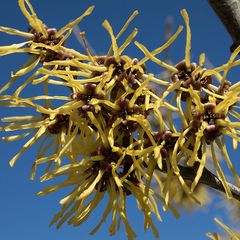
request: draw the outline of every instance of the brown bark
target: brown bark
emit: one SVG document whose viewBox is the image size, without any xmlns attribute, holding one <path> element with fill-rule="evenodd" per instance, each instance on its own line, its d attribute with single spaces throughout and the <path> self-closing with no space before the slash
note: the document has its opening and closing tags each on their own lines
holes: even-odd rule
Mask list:
<svg viewBox="0 0 240 240">
<path fill-rule="evenodd" d="M 203 184 L 214 189 L 223 193 L 225 193 L 225 191 L 222 183 L 217 176 L 210 171 L 206 168 L 204 168 L 202 175 L 199 181 L 199 184 Z M 198 167 L 196 163 L 193 167 L 182 166 L 180 165 L 178 166 L 180 170 L 180 173 L 184 180 L 194 181 L 197 171 Z M 232 193 L 233 198 L 239 201 L 240 201 L 240 188 L 230 183 L 228 183 L 228 185 Z M 163 172 L 167 172 L 167 169 L 166 162 L 163 161 L 163 167 L 161 170 L 157 168 L 159 170 Z"/>
<path fill-rule="evenodd" d="M 240 0 L 208 0 L 209 4 L 211 5 L 215 12 L 218 16 L 233 39 L 233 43 L 231 47 L 230 48 L 231 51 L 234 51 L 240 44 Z"/>
</svg>

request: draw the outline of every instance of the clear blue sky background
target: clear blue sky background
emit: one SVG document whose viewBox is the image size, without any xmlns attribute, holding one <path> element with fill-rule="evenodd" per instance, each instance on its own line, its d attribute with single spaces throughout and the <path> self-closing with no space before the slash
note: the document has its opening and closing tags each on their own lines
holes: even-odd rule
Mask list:
<svg viewBox="0 0 240 240">
<path fill-rule="evenodd" d="M 229 47 L 233 42 L 219 20 L 206 1 L 188 1 L 170 0 L 166 1 L 148 0 L 123 0 L 119 1 L 103 0 L 88 1 L 70 0 L 66 1 L 48 0 L 31 0 L 39 16 L 48 26 L 58 28 L 80 15 L 90 5 L 96 5 L 94 13 L 80 24 L 81 30 L 86 32 L 86 36 L 97 53 L 102 54 L 108 50 L 110 41 L 107 32 L 100 26 L 104 19 L 108 19 L 116 33 L 134 10 L 138 9 L 140 14 L 134 21 L 130 28 L 137 27 L 139 31 L 137 40 L 145 45 L 150 49 L 154 49 L 163 43 L 164 24 L 167 17 L 172 16 L 175 22 L 174 30 L 183 22 L 180 12 L 181 8 L 186 8 L 190 16 L 190 21 L 192 29 L 192 57 L 196 62 L 200 53 L 205 52 L 213 65 L 217 66 L 227 61 L 229 54 Z M 0 142 L 0 225 L 0 239 L 9 240 L 45 240 L 110 239 L 108 232 L 108 224 L 105 224 L 95 236 L 91 237 L 88 233 L 100 218 L 101 209 L 96 210 L 95 215 L 91 216 L 87 222 L 78 228 L 64 225 L 61 229 L 49 228 L 48 224 L 53 216 L 59 209 L 58 201 L 67 193 L 63 191 L 44 197 L 36 197 L 35 193 L 42 189 L 47 184 L 41 184 L 37 181 L 30 181 L 28 177 L 36 148 L 23 155 L 14 168 L 10 168 L 8 161 L 21 147 L 23 143 L 4 144 Z M 213 232 L 218 229 L 213 220 L 214 215 L 227 219 L 215 197 L 213 202 L 209 207 L 202 210 L 197 210 L 190 214 L 182 213 L 181 219 L 177 220 L 170 214 L 162 214 L 164 223 L 157 223 L 161 239 L 165 240 L 170 239 L 198 240 L 207 239 L 205 233 L 209 231 Z M 7 0 L 0 7 L 0 25 L 26 30 L 28 26 L 27 22 L 21 14 L 17 4 L 17 0 Z M 0 59 L 0 85 L 2 86 L 9 78 L 11 71 L 15 71 L 26 60 L 19 54 Z M 143 233 L 143 217 L 136 209 L 134 200 L 129 198 L 129 215 L 138 234 L 138 239 L 155 239 L 151 232 Z M 170 59 L 176 63 L 184 57 L 184 32 L 170 50 Z M 0 45 L 5 45 L 23 40 L 0 32 Z M 133 44 L 126 52 L 133 57 L 141 57 L 141 54 Z M 69 41 L 68 46 L 81 50 L 83 49 L 74 37 Z M 125 239 L 124 228 L 112 240 Z M 161 70 L 155 65 L 150 65 L 148 69 L 155 74 Z M 232 73 L 230 81 L 239 81 L 237 73 Z M 8 110 L 1 108 L 0 117 L 10 114 Z M 236 159 L 238 153 L 233 153 L 231 158 Z M 15 115 L 12 110 L 11 115 Z"/>
</svg>

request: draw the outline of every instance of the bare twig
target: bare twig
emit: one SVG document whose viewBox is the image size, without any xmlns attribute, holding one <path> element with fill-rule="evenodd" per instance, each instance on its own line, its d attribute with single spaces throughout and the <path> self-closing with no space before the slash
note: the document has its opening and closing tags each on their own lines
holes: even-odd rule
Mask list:
<svg viewBox="0 0 240 240">
<path fill-rule="evenodd" d="M 223 193 L 225 193 L 225 191 L 222 183 L 217 176 L 210 171 L 206 168 L 204 168 L 202 175 L 199 181 L 200 184 L 203 184 L 214 189 L 219 191 Z M 181 166 L 180 164 L 179 167 L 181 176 L 186 180 L 192 181 L 194 180 L 197 173 L 198 167 L 196 163 L 193 167 Z M 228 185 L 232 193 L 233 198 L 239 201 L 240 201 L 240 188 L 230 183 L 228 183 Z M 163 172 L 167 172 L 167 167 L 166 162 L 163 161 L 163 166 L 161 170 L 159 169 L 157 169 Z"/>
<path fill-rule="evenodd" d="M 238 0 L 208 0 L 209 3 L 212 7 L 224 25 L 231 36 L 233 40 L 233 44 L 230 48 L 232 52 L 233 51 L 240 45 L 240 1 Z"/>
</svg>

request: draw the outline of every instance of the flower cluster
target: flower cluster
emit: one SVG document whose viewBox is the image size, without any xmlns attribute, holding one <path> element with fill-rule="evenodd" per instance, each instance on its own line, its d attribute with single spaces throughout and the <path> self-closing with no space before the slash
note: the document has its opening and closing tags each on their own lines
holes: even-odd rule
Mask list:
<svg viewBox="0 0 240 240">
<path fill-rule="evenodd" d="M 47 164 L 46 172 L 40 177 L 42 182 L 62 176 L 67 176 L 62 183 L 44 189 L 37 195 L 44 195 L 70 185 L 74 189 L 60 202 L 62 208 L 52 221 L 59 227 L 66 221 L 70 224 L 77 226 L 83 223 L 107 194 L 108 202 L 101 220 L 91 233 L 95 233 L 111 212 L 112 220 L 109 230 L 111 235 L 115 235 L 121 221 L 125 224 L 127 236 L 130 240 L 137 236 L 129 223 L 126 211 L 128 194 L 136 198 L 138 209 L 144 213 L 144 230 L 151 228 L 156 236 L 159 236 L 151 215 L 155 215 L 161 221 L 157 201 L 162 202 L 164 211 L 170 209 L 177 218 L 178 213 L 172 206 L 172 181 L 178 181 L 185 195 L 197 201 L 194 193 L 206 165 L 207 145 L 211 146 L 212 162 L 223 185 L 227 196 L 231 199 L 231 192 L 216 155 L 215 147 L 218 146 L 238 184 L 240 184 L 240 179 L 232 165 L 225 145 L 226 137 L 232 137 L 235 150 L 240 139 L 239 106 L 240 83 L 232 85 L 226 78 L 228 71 L 239 64 L 239 60 L 235 60 L 240 48 L 235 50 L 227 63 L 214 69 L 204 68 L 205 54 L 200 55 L 198 64 L 190 62 L 190 45 L 191 35 L 188 16 L 185 10 L 181 11 L 186 27 L 186 53 L 183 61 L 173 66 L 155 57 L 172 44 L 183 29 L 181 25 L 176 32 L 163 46 L 151 51 L 137 41 L 133 43 L 146 55 L 140 60 L 123 54 L 124 50 L 133 40 L 137 34 L 137 28 L 119 46 L 119 38 L 137 14 L 137 10 L 132 14 L 118 34 L 114 34 L 112 27 L 106 19 L 102 24 L 109 34 L 112 43 L 106 56 L 93 56 L 86 45 L 86 53 L 82 53 L 65 46 L 74 26 L 93 11 L 93 7 L 88 8 L 82 15 L 59 30 L 47 27 L 37 16 L 28 0 L 19 0 L 19 5 L 30 26 L 30 30 L 26 32 L 0 26 L 0 31 L 28 38 L 22 43 L 0 47 L 0 56 L 21 52 L 28 53 L 31 59 L 14 74 L 11 78 L 0 90 L 0 106 L 32 109 L 34 115 L 6 117 L 1 120 L 5 123 L 0 129 L 6 131 L 25 131 L 20 134 L 2 137 L 6 141 L 14 141 L 30 136 L 20 151 L 9 161 L 12 167 L 22 153 L 36 143 L 41 142 L 32 169 L 31 178 L 34 179 L 37 167 L 41 164 Z M 160 79 L 147 71 L 146 64 L 149 59 L 172 73 L 169 81 Z M 189 185 L 180 173 L 179 164 L 198 167 L 194 181 Z M 66 89 L 72 91 L 68 96 L 50 96 L 49 90 L 52 86 Z M 26 98 L 29 89 L 42 86 L 45 94 Z M 160 96 L 154 89 L 155 85 L 166 88 Z M 14 90 L 13 84 L 18 86 L 19 78 L 28 78 Z M 167 173 L 164 179 L 159 176 L 158 172 L 163 170 Z M 158 184 L 159 191 L 152 187 L 153 182 Z M 12 90 L 13 94 L 5 94 Z M 179 118 L 173 118 L 177 113 Z M 217 83 L 213 84 L 215 78 Z"/>
</svg>

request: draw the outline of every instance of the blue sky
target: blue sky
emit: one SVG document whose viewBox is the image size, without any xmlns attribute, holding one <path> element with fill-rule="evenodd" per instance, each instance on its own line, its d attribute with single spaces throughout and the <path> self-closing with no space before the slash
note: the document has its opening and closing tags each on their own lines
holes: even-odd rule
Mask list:
<svg viewBox="0 0 240 240">
<path fill-rule="evenodd" d="M 222 65 L 230 56 L 229 49 L 232 41 L 225 29 L 206 1 L 186 1 L 170 0 L 166 1 L 146 0 L 125 0 L 119 1 L 103 0 L 99 1 L 73 0 L 63 1 L 31 0 L 33 5 L 39 16 L 48 26 L 58 28 L 80 15 L 91 5 L 97 6 L 92 15 L 84 20 L 79 26 L 81 30 L 86 32 L 86 37 L 96 52 L 103 55 L 108 49 L 110 41 L 108 34 L 101 24 L 107 18 L 111 24 L 116 33 L 134 10 L 139 10 L 139 14 L 130 27 L 131 31 L 135 26 L 140 30 L 136 39 L 150 49 L 158 48 L 164 41 L 163 37 L 166 18 L 170 15 L 174 20 L 175 31 L 179 25 L 184 23 L 180 13 L 181 8 L 186 8 L 189 14 L 192 33 L 192 57 L 195 62 L 201 53 L 205 52 L 208 59 L 214 66 Z M 12 170 L 7 162 L 21 147 L 23 142 L 5 144 L 0 141 L 0 187 L 1 191 L 0 204 L 0 239 L 11 240 L 45 240 L 110 239 L 108 232 L 108 224 L 105 224 L 95 236 L 91 237 L 88 233 L 95 224 L 101 213 L 101 207 L 96 212 L 85 224 L 77 228 L 65 225 L 61 229 L 49 228 L 48 224 L 55 213 L 60 209 L 58 203 L 66 192 L 62 191 L 45 197 L 38 197 L 34 194 L 41 190 L 47 184 L 41 184 L 37 181 L 32 181 L 28 179 L 33 158 L 37 148 L 33 147 L 30 151 L 22 156 Z M 163 223 L 157 223 L 161 239 L 173 239 L 198 240 L 207 239 L 204 234 L 209 231 L 214 231 L 218 229 L 213 220 L 214 215 L 227 219 L 219 203 L 222 199 L 214 198 L 213 202 L 209 207 L 186 214 L 182 211 L 182 216 L 178 221 L 170 214 L 163 214 Z M 18 7 L 16 0 L 8 0 L 0 7 L 0 25 L 12 27 L 25 31 L 28 26 Z M 26 56 L 18 55 L 0 58 L 1 86 L 8 81 L 11 71 L 16 71 L 18 66 L 24 63 Z M 138 234 L 138 239 L 154 239 L 153 234 L 149 231 L 143 234 L 143 216 L 136 210 L 134 200 L 129 198 L 129 215 Z M 183 32 L 178 40 L 174 43 L 169 52 L 171 60 L 175 63 L 184 58 L 184 42 L 185 36 Z M 0 33 L 0 44 L 4 45 L 21 41 L 21 39 Z M 142 57 L 141 52 L 132 44 L 125 52 L 132 57 Z M 83 50 L 76 38 L 72 36 L 67 45 L 78 50 Z M 126 239 L 123 228 L 112 240 Z M 148 70 L 154 73 L 161 71 L 158 66 L 150 64 Z M 230 80 L 234 82 L 238 81 L 237 71 L 230 74 Z M 0 117 L 6 116 L 10 111 L 3 108 L 0 112 Z M 237 154 L 232 152 L 232 159 L 236 159 Z"/>
</svg>

